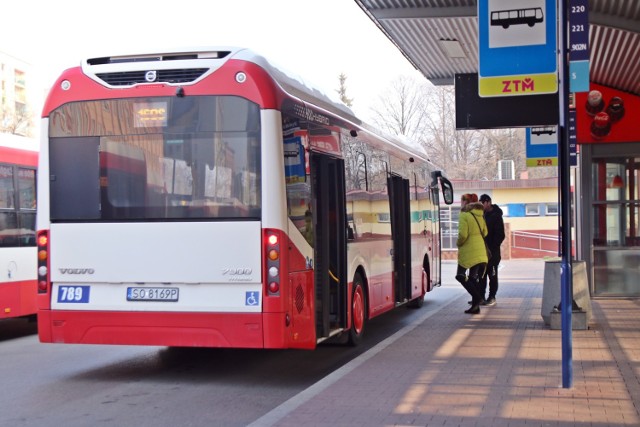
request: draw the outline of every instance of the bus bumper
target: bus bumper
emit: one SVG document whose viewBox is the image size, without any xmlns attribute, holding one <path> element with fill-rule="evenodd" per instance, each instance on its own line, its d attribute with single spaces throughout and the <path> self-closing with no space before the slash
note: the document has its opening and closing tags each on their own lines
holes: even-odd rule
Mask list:
<svg viewBox="0 0 640 427">
<path fill-rule="evenodd" d="M 38 310 L 38 333 L 40 341 L 44 343 L 107 344 L 192 347 L 259 348 L 264 348 L 262 313 L 183 313 L 123 312 L 60 311 Z"/>
</svg>

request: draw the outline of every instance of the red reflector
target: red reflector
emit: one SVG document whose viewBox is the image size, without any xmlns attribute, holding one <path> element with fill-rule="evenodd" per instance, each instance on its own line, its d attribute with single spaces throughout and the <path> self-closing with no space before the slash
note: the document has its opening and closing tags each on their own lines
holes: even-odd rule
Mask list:
<svg viewBox="0 0 640 427">
<path fill-rule="evenodd" d="M 38 288 L 41 290 L 45 291 L 47 288 L 47 282 L 45 281 L 39 281 L 38 284 Z"/>
<path fill-rule="evenodd" d="M 279 284 L 276 282 L 270 282 L 269 285 L 269 292 L 273 293 L 277 293 L 279 290 Z"/>
<path fill-rule="evenodd" d="M 271 245 L 276 245 L 278 242 L 278 237 L 275 235 L 269 235 L 268 238 L 268 243 Z"/>
</svg>

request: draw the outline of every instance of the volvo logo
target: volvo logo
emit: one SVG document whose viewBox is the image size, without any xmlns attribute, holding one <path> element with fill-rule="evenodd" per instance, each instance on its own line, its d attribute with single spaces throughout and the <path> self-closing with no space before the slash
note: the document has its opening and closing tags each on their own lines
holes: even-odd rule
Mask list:
<svg viewBox="0 0 640 427">
<path fill-rule="evenodd" d="M 90 268 L 60 268 L 59 270 L 61 274 L 71 274 L 78 275 L 87 274 L 91 275 L 95 273 L 94 269 Z"/>
<path fill-rule="evenodd" d="M 250 268 L 223 268 L 222 270 L 222 274 L 225 275 L 237 276 L 240 275 L 251 275 L 252 273 L 252 269 Z"/>
<path fill-rule="evenodd" d="M 148 82 L 152 82 L 156 81 L 157 76 L 157 72 L 155 71 L 147 71 L 145 75 L 145 80 Z"/>
</svg>

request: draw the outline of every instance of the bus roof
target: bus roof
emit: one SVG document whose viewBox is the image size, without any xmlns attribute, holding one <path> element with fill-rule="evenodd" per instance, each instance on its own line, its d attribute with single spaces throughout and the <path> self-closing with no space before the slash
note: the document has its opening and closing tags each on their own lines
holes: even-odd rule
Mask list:
<svg viewBox="0 0 640 427">
<path fill-rule="evenodd" d="M 19 149 L 37 152 L 39 149 L 39 143 L 37 139 L 13 134 L 5 133 L 0 133 L 0 146 L 3 147 Z"/>
<path fill-rule="evenodd" d="M 97 66 L 118 63 L 124 64 L 130 62 L 134 67 L 147 60 L 155 63 L 155 67 L 159 69 L 163 66 L 170 67 L 176 67 L 176 61 L 200 59 L 212 61 L 212 67 L 219 68 L 222 63 L 232 59 L 248 61 L 256 64 L 268 72 L 284 92 L 303 101 L 334 114 L 353 124 L 355 130 L 364 130 L 411 154 L 419 156 L 428 161 L 428 156 L 423 147 L 402 136 L 396 136 L 383 132 L 375 127 L 360 120 L 350 108 L 341 102 L 335 93 L 328 93 L 299 75 L 271 62 L 263 56 L 248 48 L 229 46 L 209 46 L 201 47 L 176 48 L 167 50 L 158 50 L 153 53 L 124 53 L 116 55 L 110 55 L 98 56 L 86 59 L 82 63 L 83 72 L 88 75 L 94 74 L 96 70 L 88 70 Z"/>
</svg>

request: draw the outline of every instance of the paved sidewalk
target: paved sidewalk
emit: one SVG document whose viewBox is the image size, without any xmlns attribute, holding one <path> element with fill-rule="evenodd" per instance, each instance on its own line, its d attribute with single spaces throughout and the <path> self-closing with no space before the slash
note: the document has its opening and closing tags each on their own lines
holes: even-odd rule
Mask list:
<svg viewBox="0 0 640 427">
<path fill-rule="evenodd" d="M 463 314 L 469 296 L 462 293 L 439 311 L 404 329 L 257 421 L 252 425 L 301 426 L 508 426 L 640 426 L 640 300 L 592 300 L 592 317 L 589 330 L 573 331 L 573 388 L 562 388 L 562 370 L 561 331 L 548 329 L 541 318 L 543 261 L 509 260 L 500 271 L 501 286 L 496 307 L 482 307 L 480 316 Z"/>
</svg>

